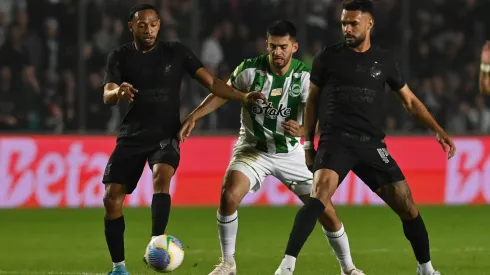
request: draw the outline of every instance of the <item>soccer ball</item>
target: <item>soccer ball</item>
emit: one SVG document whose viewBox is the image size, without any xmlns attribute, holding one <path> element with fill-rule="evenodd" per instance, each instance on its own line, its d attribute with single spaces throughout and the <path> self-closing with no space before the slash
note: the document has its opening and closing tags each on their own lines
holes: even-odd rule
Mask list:
<svg viewBox="0 0 490 275">
<path fill-rule="evenodd" d="M 162 235 L 152 239 L 146 248 L 144 259 L 145 263 L 152 269 L 157 272 L 162 273 L 168 273 L 173 271 L 180 266 L 183 261 L 184 257 L 184 249 L 182 244 L 176 237 L 169 235 Z"/>
</svg>

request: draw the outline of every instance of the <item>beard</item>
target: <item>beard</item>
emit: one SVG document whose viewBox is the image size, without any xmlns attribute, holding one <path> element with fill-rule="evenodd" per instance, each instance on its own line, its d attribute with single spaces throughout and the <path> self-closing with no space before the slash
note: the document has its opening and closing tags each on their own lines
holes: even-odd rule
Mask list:
<svg viewBox="0 0 490 275">
<path fill-rule="evenodd" d="M 347 35 L 344 35 L 345 40 L 347 45 L 351 48 L 355 48 L 362 44 L 365 40 L 365 36 L 356 37 L 353 35 L 345 34 Z"/>
<path fill-rule="evenodd" d="M 283 57 L 279 59 L 274 59 L 274 57 L 272 57 L 272 65 L 277 69 L 281 69 L 285 67 L 287 65 L 291 58 L 291 56 L 289 57 Z"/>
</svg>

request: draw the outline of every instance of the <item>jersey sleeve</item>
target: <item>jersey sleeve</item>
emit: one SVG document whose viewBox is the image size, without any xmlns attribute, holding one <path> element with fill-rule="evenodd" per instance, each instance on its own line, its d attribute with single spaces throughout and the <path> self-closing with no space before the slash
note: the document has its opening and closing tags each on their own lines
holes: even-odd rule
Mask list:
<svg viewBox="0 0 490 275">
<path fill-rule="evenodd" d="M 323 51 L 322 51 L 316 55 L 313 61 L 310 79 L 311 83 L 315 84 L 320 90 L 322 90 L 326 83 L 325 84 L 326 72 L 326 62 L 324 62 L 323 53 Z"/>
<path fill-rule="evenodd" d="M 230 80 L 232 87 L 238 90 L 245 92 L 247 92 L 250 86 L 249 84 L 250 80 L 248 76 L 245 72 L 245 62 L 242 62 L 233 72 L 230 77 Z"/>
<path fill-rule="evenodd" d="M 393 91 L 398 91 L 406 85 L 406 82 L 402 73 L 401 72 L 400 67 L 398 62 L 393 62 L 392 60 L 389 64 L 389 66 L 387 74 L 387 79 L 386 81 L 387 83 Z"/>
<path fill-rule="evenodd" d="M 122 80 L 120 66 L 120 62 L 118 58 L 118 55 L 116 50 L 114 50 L 110 52 L 108 56 L 104 74 L 104 85 L 108 83 L 112 83 L 121 84 Z"/>
<path fill-rule="evenodd" d="M 310 77 L 311 79 L 310 73 L 305 73 L 307 74 L 304 74 L 302 82 L 301 100 L 301 103 L 306 103 L 308 94 L 309 93 L 310 81 Z"/>
<path fill-rule="evenodd" d="M 201 61 L 189 48 L 184 45 L 180 43 L 178 43 L 180 50 L 182 55 L 184 68 L 187 73 L 192 77 L 194 78 L 197 71 L 198 70 L 203 67 L 203 65 Z"/>
</svg>

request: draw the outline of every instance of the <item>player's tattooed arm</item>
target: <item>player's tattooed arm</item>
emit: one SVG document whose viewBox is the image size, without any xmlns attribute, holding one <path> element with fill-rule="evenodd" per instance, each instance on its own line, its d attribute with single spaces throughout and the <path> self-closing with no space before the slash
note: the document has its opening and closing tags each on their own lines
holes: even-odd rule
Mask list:
<svg viewBox="0 0 490 275">
<path fill-rule="evenodd" d="M 406 84 L 403 88 L 401 88 L 398 94 L 405 108 L 414 118 L 422 123 L 429 129 L 436 133 L 437 140 L 441 145 L 444 151 L 447 151 L 447 147 L 449 147 L 448 157 L 451 158 L 455 153 L 456 148 L 453 141 L 445 131 L 440 126 L 427 109 L 426 107 L 417 97 L 410 89 Z"/>
<path fill-rule="evenodd" d="M 304 118 L 304 131 L 305 141 L 313 141 L 315 136 L 316 132 L 318 117 L 318 105 L 320 97 L 320 90 L 314 83 L 310 82 L 309 91 L 305 107 Z"/>
<path fill-rule="evenodd" d="M 213 94 L 220 97 L 224 99 L 239 101 L 248 104 L 257 104 L 256 101 L 257 99 L 267 100 L 263 94 L 259 92 L 243 93 L 230 87 L 223 81 L 218 79 L 213 76 L 204 68 L 200 68 L 196 73 L 196 79 Z"/>
<path fill-rule="evenodd" d="M 481 93 L 485 95 L 490 95 L 490 41 L 487 41 L 482 50 L 481 57 L 480 72 L 480 76 L 479 80 L 480 88 Z"/>
</svg>

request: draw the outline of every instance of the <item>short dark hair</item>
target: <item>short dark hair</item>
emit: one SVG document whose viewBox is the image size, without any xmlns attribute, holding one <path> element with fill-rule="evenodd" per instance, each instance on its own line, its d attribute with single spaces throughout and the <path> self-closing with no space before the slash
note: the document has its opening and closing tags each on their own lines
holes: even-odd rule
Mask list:
<svg viewBox="0 0 490 275">
<path fill-rule="evenodd" d="M 130 11 L 128 18 L 129 21 L 132 21 L 136 13 L 143 10 L 152 10 L 156 12 L 159 17 L 158 12 L 155 7 L 149 4 L 138 4 L 140 5 L 136 5 L 131 8 Z"/>
<path fill-rule="evenodd" d="M 342 0 L 343 8 L 344 9 L 349 11 L 353 11 L 358 10 L 364 13 L 369 13 L 374 16 L 374 6 L 372 0 Z"/>
<path fill-rule="evenodd" d="M 292 38 L 296 38 L 296 29 L 295 25 L 291 22 L 286 20 L 280 20 L 273 23 L 268 27 L 267 32 L 267 37 L 272 36 L 285 36 L 289 35 Z"/>
</svg>

